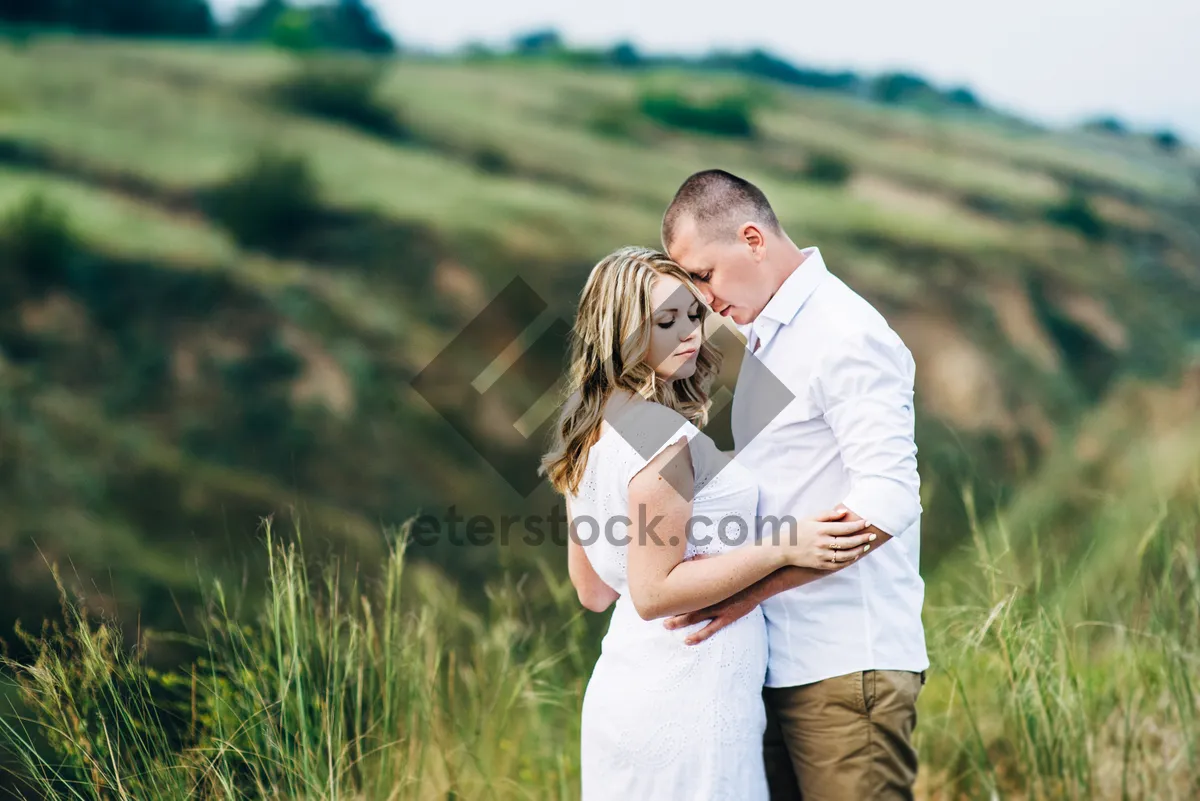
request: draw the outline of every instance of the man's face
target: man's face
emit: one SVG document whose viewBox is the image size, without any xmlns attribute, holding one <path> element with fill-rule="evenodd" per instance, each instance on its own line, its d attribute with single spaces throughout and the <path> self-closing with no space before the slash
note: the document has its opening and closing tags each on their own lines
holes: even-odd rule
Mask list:
<svg viewBox="0 0 1200 801">
<path fill-rule="evenodd" d="M 691 218 L 681 220 L 669 249 L 670 257 L 690 274 L 713 311 L 741 325 L 752 323 L 771 298 L 764 274 L 765 242 L 759 229 L 752 224 L 741 226 L 736 236 L 724 241 L 703 236 Z"/>
</svg>

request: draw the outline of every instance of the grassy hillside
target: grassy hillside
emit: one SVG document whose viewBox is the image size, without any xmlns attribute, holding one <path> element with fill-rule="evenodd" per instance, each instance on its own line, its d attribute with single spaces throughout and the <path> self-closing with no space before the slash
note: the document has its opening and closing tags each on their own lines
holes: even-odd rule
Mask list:
<svg viewBox="0 0 1200 801">
<path fill-rule="evenodd" d="M 1195 537 L 1200 481 L 1194 362 L 1200 331 L 1200 163 L 1191 151 L 1165 153 L 1140 140 L 1046 130 L 976 112 L 930 113 L 694 71 L 592 69 L 539 60 L 417 60 L 307 65 L 263 49 L 37 38 L 21 46 L 0 44 L 0 490 L 3 630 L 57 613 L 59 596 L 45 563 L 60 563 L 71 590 L 128 625 L 177 628 L 200 598 L 196 569 L 261 590 L 260 519 L 301 520 L 313 554 L 346 549 L 363 565 L 380 564 L 388 551 L 380 531 L 420 511 L 487 515 L 543 513 L 555 502 L 545 487 L 522 499 L 409 383 L 498 291 L 519 275 L 568 320 L 588 267 L 619 244 L 655 244 L 661 212 L 679 182 L 694 170 L 720 165 L 761 184 L 799 244 L 819 244 L 831 268 L 880 308 L 915 353 L 931 632 L 991 636 L 985 622 L 1010 591 L 1026 599 L 1004 635 L 1029 631 L 1043 605 L 1068 629 L 1091 619 L 1139 630 L 1167 614 L 1142 586 L 1195 586 L 1194 562 L 1176 561 Z M 939 782 L 1013 786 L 1014 775 L 978 776 L 989 758 L 1025 775 L 1053 774 L 1056 763 L 1033 764 L 1007 750 L 1021 730 L 1000 706 L 968 742 L 954 685 L 942 683 L 924 703 L 955 721 L 924 744 Z M 478 609 L 487 581 L 562 562 L 555 547 L 467 547 L 443 542 L 409 552 Z M 537 449 L 507 425 L 537 399 L 515 380 L 503 401 L 466 392 L 444 398 L 444 409 L 514 470 L 533 470 Z M 973 693 L 996 679 L 991 647 L 959 657 L 961 641 L 936 641 Z M 1194 735 L 1160 716 L 1158 688 L 1121 707 L 1119 683 L 1088 685 L 1126 714 Z M 734 136 L 694 130 L 715 108 L 746 123 Z M 1175 650 L 1196 659 L 1194 621 L 1167 620 Z M 554 584 L 536 570 L 522 592 L 549 610 Z M 588 663 L 581 638 L 569 680 L 575 688 Z M 561 352 L 534 353 L 542 371 L 559 369 Z M 167 662 L 189 652 L 159 641 L 156 653 Z M 562 742 L 558 721 L 529 736 Z M 566 646 L 538 640 L 547 660 Z M 1110 681 L 1151 675 L 1111 670 Z"/>
</svg>

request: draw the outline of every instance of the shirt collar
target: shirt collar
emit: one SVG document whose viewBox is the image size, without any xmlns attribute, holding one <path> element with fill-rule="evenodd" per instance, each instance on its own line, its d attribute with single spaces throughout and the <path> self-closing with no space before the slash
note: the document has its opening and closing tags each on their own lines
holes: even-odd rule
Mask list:
<svg viewBox="0 0 1200 801">
<path fill-rule="evenodd" d="M 818 247 L 810 247 L 801 251 L 805 258 L 783 283 L 758 316 L 782 325 L 789 324 L 805 303 L 829 273 Z"/>
</svg>

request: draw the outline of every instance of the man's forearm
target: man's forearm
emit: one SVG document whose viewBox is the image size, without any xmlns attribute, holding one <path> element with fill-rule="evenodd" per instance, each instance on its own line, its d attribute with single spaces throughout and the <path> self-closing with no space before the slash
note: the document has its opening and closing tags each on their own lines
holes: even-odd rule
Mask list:
<svg viewBox="0 0 1200 801">
<path fill-rule="evenodd" d="M 749 587 L 745 592 L 751 596 L 756 603 L 760 603 L 778 594 L 812 582 L 835 573 L 855 563 L 853 560 L 831 570 L 820 570 L 809 568 L 791 566 L 779 569 Z M 864 530 L 877 535 L 877 540 L 872 547 L 872 552 L 892 538 L 888 533 L 873 525 Z M 846 514 L 845 520 L 861 520 L 860 515 L 840 504 L 838 509 L 844 509 Z"/>
<path fill-rule="evenodd" d="M 800 567 L 790 566 L 777 570 L 749 587 L 746 592 L 753 598 L 755 603 L 760 603 L 778 594 L 812 582 L 832 572 Z"/>
</svg>

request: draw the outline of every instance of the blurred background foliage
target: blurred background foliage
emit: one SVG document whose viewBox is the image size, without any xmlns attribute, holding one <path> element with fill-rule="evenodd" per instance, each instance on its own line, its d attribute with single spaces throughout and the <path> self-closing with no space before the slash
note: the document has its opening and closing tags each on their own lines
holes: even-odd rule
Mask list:
<svg viewBox="0 0 1200 801">
<path fill-rule="evenodd" d="M 691 171 L 720 165 L 762 185 L 799 244 L 819 244 L 832 268 L 885 314 L 915 354 L 930 630 L 948 630 L 964 607 L 994 610 L 1010 586 L 1035 589 L 1005 642 L 1097 619 L 1132 628 L 1149 607 L 1161 624 L 1164 599 L 1137 594 L 1144 585 L 1195 587 L 1170 554 L 1195 551 L 1199 505 L 1200 159 L 1172 130 L 1137 131 L 1113 116 L 1054 131 L 996 110 L 966 87 L 939 87 L 913 74 L 824 73 L 757 50 L 686 57 L 645 54 L 626 42 L 591 50 L 569 46 L 552 30 L 529 32 L 505 48 L 469 46 L 452 56 L 404 50 L 362 0 L 300 5 L 265 0 L 220 25 L 202 0 L 0 0 L 0 506 L 0 633 L 18 660 L 39 648 L 7 633 L 64 617 L 50 564 L 58 564 L 67 595 L 122 624 L 130 644 L 145 630 L 190 631 L 211 578 L 239 588 L 249 617 L 265 590 L 261 519 L 274 514 L 282 537 L 302 521 L 313 560 L 344 553 L 367 574 L 389 553 L 383 530 L 416 514 L 548 515 L 556 500 L 545 486 L 522 498 L 447 421 L 447 415 L 511 464 L 534 466 L 537 449 L 507 423 L 525 412 L 519 376 L 500 379 L 510 393 L 453 392 L 432 409 L 410 382 L 509 281 L 519 275 L 568 321 L 588 268 L 622 243 L 655 244 L 662 208 Z M 524 542 L 519 527 L 508 544 L 411 546 L 409 557 L 428 580 L 476 610 L 489 608 L 487 587 L 519 575 L 523 597 L 551 621 L 563 621 L 558 545 Z M 968 766 L 987 766 L 990 786 L 1055 794 L 1021 778 L 1057 770 L 1020 730 L 999 711 L 961 751 L 929 734 L 930 773 L 953 792 Z M 1183 667 L 1167 676 L 1196 675 L 1194 620 L 1165 622 Z M 586 673 L 601 619 L 572 634 L 571 687 Z M 166 672 L 195 658 L 189 646 L 160 637 L 144 657 Z M 1162 696 L 1147 688 L 1144 704 L 1119 707 L 1175 732 L 1153 709 Z M 986 693 L 990 668 L 964 669 L 961 691 Z M 543 370 L 561 370 L 560 351 L 537 355 Z M 727 415 L 718 412 L 712 432 L 727 438 Z M 1146 545 L 1167 530 L 1171 547 Z M 1008 677 L 1032 675 L 1010 661 Z"/>
</svg>

